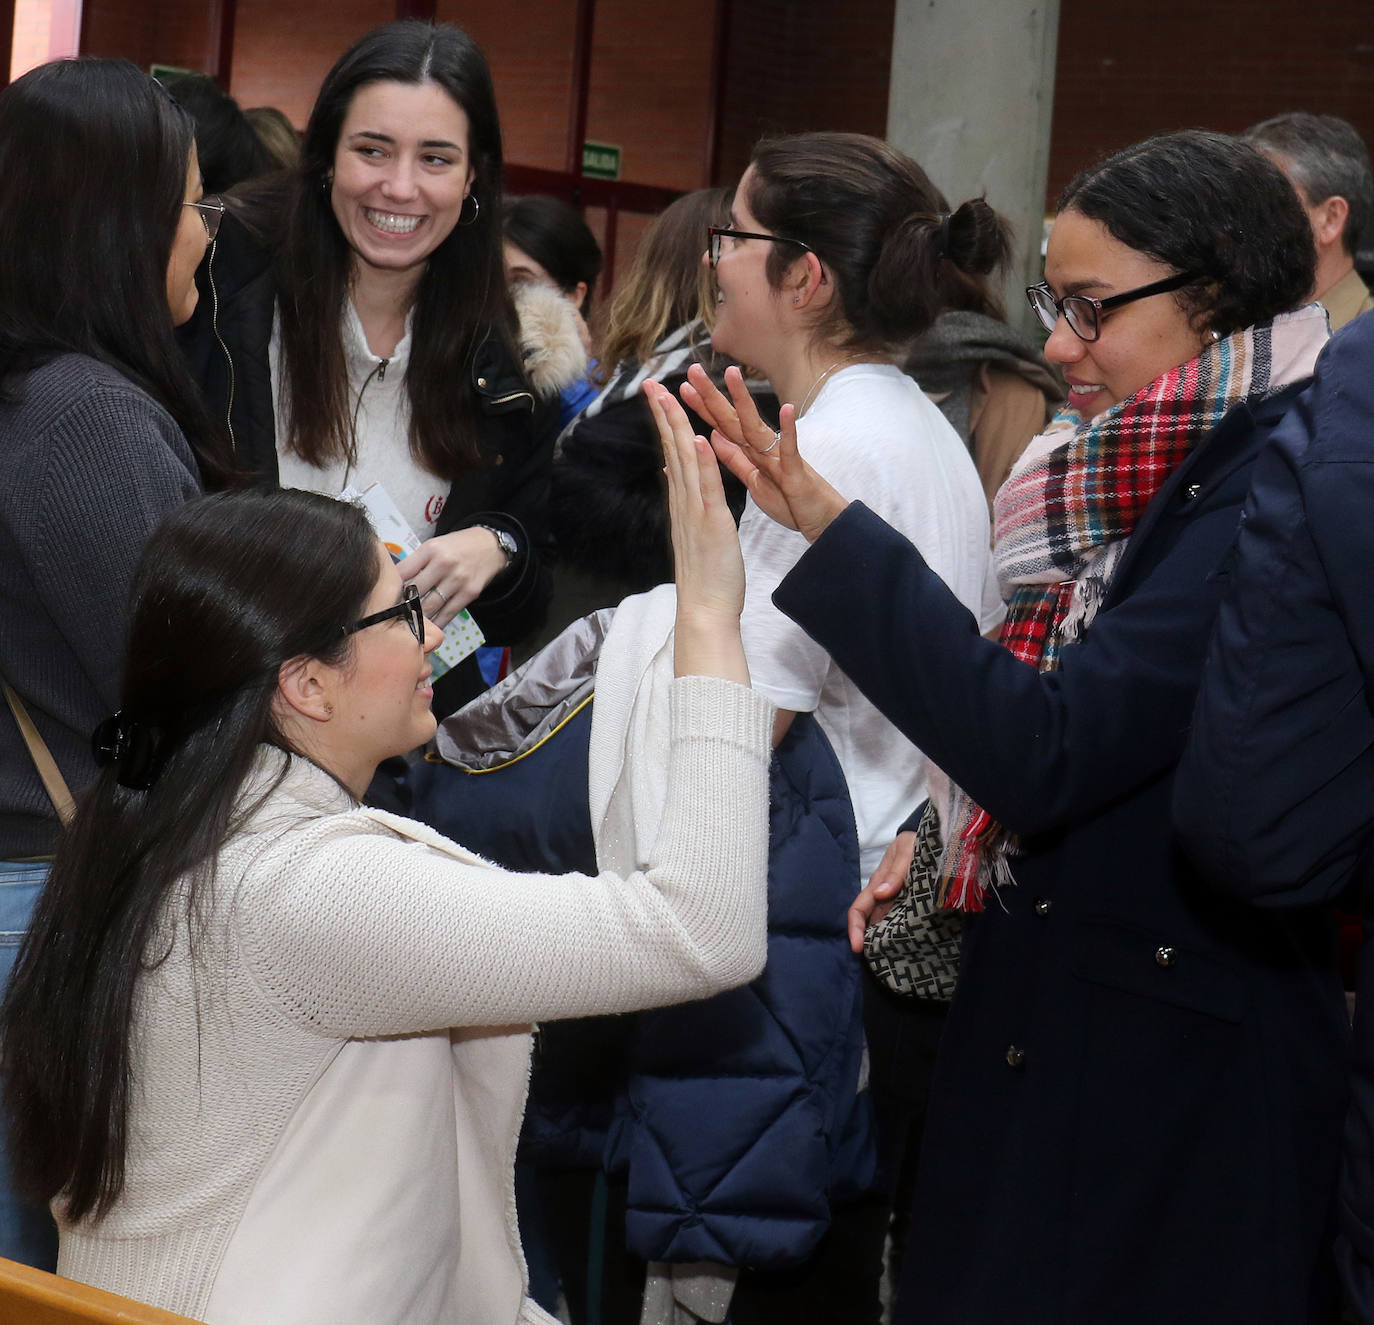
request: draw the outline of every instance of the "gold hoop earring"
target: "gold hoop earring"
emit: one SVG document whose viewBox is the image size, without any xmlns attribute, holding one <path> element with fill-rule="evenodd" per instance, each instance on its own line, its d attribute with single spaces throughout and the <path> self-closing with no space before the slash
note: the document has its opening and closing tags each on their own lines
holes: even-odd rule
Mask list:
<svg viewBox="0 0 1374 1325">
<path fill-rule="evenodd" d="M 463 227 L 469 227 L 476 222 L 480 213 L 480 205 L 478 199 L 470 192 L 465 198 L 456 224 Z M 473 205 L 472 215 L 465 220 L 463 214 L 469 200 Z"/>
</svg>

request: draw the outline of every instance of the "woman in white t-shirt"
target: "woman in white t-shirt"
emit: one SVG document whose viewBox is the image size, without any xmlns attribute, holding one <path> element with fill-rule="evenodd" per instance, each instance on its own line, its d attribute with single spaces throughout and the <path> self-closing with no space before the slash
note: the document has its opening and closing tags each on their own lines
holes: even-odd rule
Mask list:
<svg viewBox="0 0 1374 1325">
<path fill-rule="evenodd" d="M 910 540 L 987 631 L 1000 621 L 1002 607 L 989 571 L 988 507 L 969 451 L 940 411 L 898 365 L 908 342 L 928 329 L 960 280 L 993 271 L 1009 252 L 1006 224 L 980 199 L 952 211 L 918 164 L 875 137 L 815 132 L 760 142 L 734 196 L 729 226 L 709 229 L 709 257 L 718 286 L 712 346 L 768 378 L 780 404 L 795 406 L 799 447 L 811 465 L 847 493 L 859 495 Z M 929 762 L 860 692 L 823 649 L 771 604 L 772 591 L 807 548 L 805 539 L 765 516 L 750 499 L 739 527 L 748 581 L 741 629 L 754 685 L 777 705 L 776 744 L 797 712 L 814 712 L 847 778 L 858 830 L 862 880 L 872 877 L 903 821 L 927 797 Z M 757 1300 L 746 1304 L 750 1320 L 782 1319 L 804 1302 L 808 1320 L 874 1321 L 887 1210 L 912 1102 L 905 1087 L 894 1104 L 883 1098 L 884 1078 L 911 1076 L 908 1044 L 870 1024 L 879 1143 L 888 1195 L 835 1213 L 827 1240 L 804 1272 L 772 1291 L 756 1281 Z M 881 992 L 870 989 L 868 1016 L 883 1015 Z M 932 1051 L 942 1019 L 934 1012 L 925 1039 Z"/>
<path fill-rule="evenodd" d="M 988 582 L 988 512 L 968 450 L 931 401 L 897 365 L 901 348 L 931 325 L 958 273 L 989 273 L 1003 260 L 1009 243 L 1004 222 L 980 199 L 951 210 L 918 164 L 875 137 L 817 132 L 759 143 L 735 195 L 729 228 L 711 227 L 709 256 L 718 288 L 713 347 L 767 376 L 781 404 L 795 405 L 799 446 L 810 463 L 844 491 L 858 494 L 918 546 L 927 561 L 989 629 L 1000 619 L 1000 601 Z M 804 539 L 763 516 L 751 500 L 740 525 L 748 578 L 743 634 L 755 682 L 780 708 L 775 742 L 798 711 L 815 712 L 849 780 L 859 834 L 863 878 L 867 881 L 901 822 L 926 795 L 927 767 L 923 755 L 874 709 L 809 636 L 771 605 L 770 593 L 807 547 Z"/>
</svg>

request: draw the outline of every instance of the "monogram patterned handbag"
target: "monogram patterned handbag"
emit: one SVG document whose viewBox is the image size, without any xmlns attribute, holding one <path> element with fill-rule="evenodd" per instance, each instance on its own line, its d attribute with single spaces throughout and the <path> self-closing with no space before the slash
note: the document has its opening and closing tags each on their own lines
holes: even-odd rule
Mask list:
<svg viewBox="0 0 1374 1325">
<path fill-rule="evenodd" d="M 915 852 L 903 891 L 884 919 L 868 928 L 864 943 L 864 958 L 878 979 L 897 994 L 937 1002 L 949 1002 L 955 989 L 960 955 L 962 920 L 960 912 L 937 906 L 939 866 L 942 850 L 938 813 L 928 802 L 917 829 Z"/>
</svg>

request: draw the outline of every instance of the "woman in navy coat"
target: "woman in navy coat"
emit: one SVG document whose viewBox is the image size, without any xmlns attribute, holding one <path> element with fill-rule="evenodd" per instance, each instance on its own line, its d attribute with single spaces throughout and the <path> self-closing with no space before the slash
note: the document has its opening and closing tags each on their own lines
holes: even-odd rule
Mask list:
<svg viewBox="0 0 1374 1325">
<path fill-rule="evenodd" d="M 717 450 L 770 515 L 800 529 L 813 544 L 773 596 L 952 781 L 941 807 L 948 897 L 969 912 L 961 977 L 937 1067 L 896 1320 L 946 1325 L 1093 1325 L 1167 1321 L 1277 1325 L 1325 1318 L 1331 1295 L 1325 1252 L 1343 1096 L 1341 996 L 1330 962 L 1328 925 L 1317 916 L 1256 910 L 1212 889 L 1174 848 L 1169 801 L 1253 457 L 1309 374 L 1327 329 L 1319 309 L 1293 309 L 1308 287 L 1310 251 L 1291 189 L 1251 150 L 1219 135 L 1191 132 L 1149 140 L 1079 175 L 1064 195 L 1048 248 L 1045 282 L 1027 293 L 1051 333 L 1045 353 L 1064 368 L 1070 407 L 1028 449 L 998 497 L 996 562 L 1010 614 L 1000 644 L 992 644 L 904 538 L 820 479 L 796 454 L 789 410 L 778 435 L 759 422 L 736 379 L 733 408 L 698 376 L 683 398 L 712 412 Z M 859 930 L 880 901 L 869 887 L 856 904 Z"/>
</svg>

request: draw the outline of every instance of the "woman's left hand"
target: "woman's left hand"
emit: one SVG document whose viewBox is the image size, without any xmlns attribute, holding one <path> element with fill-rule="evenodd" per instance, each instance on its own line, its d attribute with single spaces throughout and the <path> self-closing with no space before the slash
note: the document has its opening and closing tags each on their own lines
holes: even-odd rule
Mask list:
<svg viewBox="0 0 1374 1325">
<path fill-rule="evenodd" d="M 485 528 L 471 527 L 432 537 L 402 561 L 399 568 L 407 583 L 414 583 L 422 597 L 426 616 L 442 628 L 484 591 L 488 584 L 507 567 L 507 559 L 492 533 Z"/>
<path fill-rule="evenodd" d="M 642 387 L 662 441 L 668 487 L 677 599 L 674 660 L 677 675 L 701 674 L 721 676 L 747 685 L 749 676 L 739 633 L 739 622 L 744 600 L 745 573 L 737 532 L 727 503 L 715 457 L 705 440 L 695 436 L 684 412 L 670 392 L 651 379 Z"/>
</svg>

